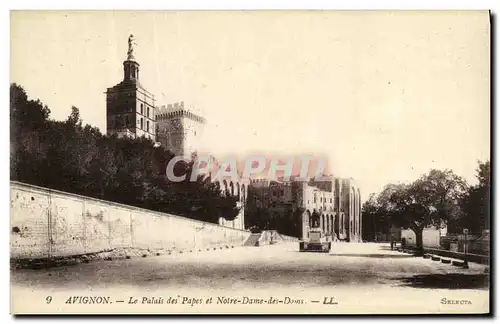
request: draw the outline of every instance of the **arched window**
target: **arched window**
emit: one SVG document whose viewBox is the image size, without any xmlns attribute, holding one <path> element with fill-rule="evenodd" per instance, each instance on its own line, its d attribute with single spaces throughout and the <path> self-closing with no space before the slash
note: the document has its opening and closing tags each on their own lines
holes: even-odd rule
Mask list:
<svg viewBox="0 0 500 324">
<path fill-rule="evenodd" d="M 143 123 L 143 119 L 141 116 L 140 121 L 140 129 L 143 129 L 144 127 Z"/>
<path fill-rule="evenodd" d="M 237 199 L 240 200 L 240 184 L 238 183 L 236 183 L 236 191 Z"/>
<path fill-rule="evenodd" d="M 224 192 L 227 197 L 229 194 L 229 190 L 228 185 L 226 180 L 223 180 Z"/>
<path fill-rule="evenodd" d="M 234 196 L 234 185 L 232 181 L 230 183 L 230 192 L 231 196 Z"/>
<path fill-rule="evenodd" d="M 244 204 L 245 203 L 246 195 L 245 186 L 246 185 L 242 184 L 241 189 L 241 200 Z"/>
</svg>

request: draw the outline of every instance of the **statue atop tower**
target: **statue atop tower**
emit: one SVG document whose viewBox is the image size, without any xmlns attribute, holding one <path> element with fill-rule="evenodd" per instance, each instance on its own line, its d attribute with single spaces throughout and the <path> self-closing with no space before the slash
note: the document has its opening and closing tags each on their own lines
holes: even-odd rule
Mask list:
<svg viewBox="0 0 500 324">
<path fill-rule="evenodd" d="M 135 82 L 139 82 L 139 64 L 136 60 L 134 54 L 135 47 L 137 44 L 133 35 L 131 34 L 128 39 L 128 45 L 127 58 L 124 62 L 124 81 L 131 82 L 129 81 Z"/>
<path fill-rule="evenodd" d="M 135 39 L 133 35 L 134 34 L 131 34 L 128 39 L 128 45 L 127 60 L 135 60 L 134 53 L 134 47 L 137 46 L 137 42 L 136 44 Z"/>
</svg>

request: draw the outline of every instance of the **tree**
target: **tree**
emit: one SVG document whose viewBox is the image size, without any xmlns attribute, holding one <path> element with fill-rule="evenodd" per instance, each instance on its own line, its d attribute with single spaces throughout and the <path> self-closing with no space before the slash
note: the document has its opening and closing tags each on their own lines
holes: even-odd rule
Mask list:
<svg viewBox="0 0 500 324">
<path fill-rule="evenodd" d="M 462 205 L 464 213 L 459 223 L 459 228 L 454 229 L 454 232 L 461 232 L 461 228 L 468 228 L 470 232 L 480 234 L 485 229 L 489 229 L 490 225 L 490 200 L 491 190 L 490 181 L 491 173 L 489 161 L 484 162 L 478 161 L 478 167 L 476 170 L 476 177 L 478 181 L 477 185 L 469 187 L 468 194 L 462 199 Z"/>
<path fill-rule="evenodd" d="M 455 221 L 461 217 L 460 201 L 467 192 L 467 184 L 462 178 L 456 175 L 450 170 L 431 170 L 429 173 L 424 175 L 412 183 L 400 186 L 391 194 L 389 202 L 389 211 L 392 215 L 392 221 L 404 228 L 410 228 L 415 232 L 417 248 L 421 254 L 423 251 L 423 230 L 431 225 L 439 228 L 450 221 Z"/>
<path fill-rule="evenodd" d="M 198 219 L 216 223 L 222 218 L 228 221 L 234 220 L 239 214 L 242 208 L 238 203 L 239 202 L 239 198 L 226 192 L 221 192 L 220 188 L 212 180 L 210 176 L 199 175 L 196 182 L 190 182 L 192 196 L 193 206 L 198 210 L 194 210 L 193 214 L 196 215 Z"/>
<path fill-rule="evenodd" d="M 39 184 L 38 179 L 44 168 L 43 162 L 45 157 L 44 145 L 43 147 L 45 130 L 47 126 L 50 110 L 38 100 L 29 100 L 25 90 L 20 86 L 14 83 L 10 87 L 10 145 L 11 149 L 10 154 L 10 167 L 12 180 L 24 181 L 26 178 L 30 183 Z"/>
<path fill-rule="evenodd" d="M 476 176 L 479 182 L 479 186 L 481 187 L 490 188 L 491 172 L 491 170 L 490 161 L 483 162 L 479 161 L 478 162 L 478 167 L 476 170 L 477 176 Z"/>
<path fill-rule="evenodd" d="M 371 194 L 368 200 L 363 204 L 362 209 L 362 225 L 363 239 L 375 241 L 376 239 L 376 233 L 381 231 L 385 228 L 385 224 L 384 220 L 386 219 L 386 214 L 384 210 L 380 206 L 377 200 L 377 195 Z"/>
<path fill-rule="evenodd" d="M 271 214 L 269 209 L 255 206 L 251 203 L 245 211 L 246 227 L 251 228 L 255 228 L 259 230 L 265 230 L 270 229 L 269 223 L 271 218 Z"/>
<path fill-rule="evenodd" d="M 212 181 L 212 177 L 205 175 L 198 175 L 195 182 L 190 180 L 193 171 L 194 161 L 185 162 L 181 161 L 176 164 L 174 171 L 174 175 L 179 176 L 186 175 L 184 181 L 176 182 L 165 182 L 164 186 L 169 204 L 165 207 L 180 215 L 191 218 L 214 223 L 218 223 L 220 218 L 230 221 L 235 219 L 240 212 L 242 207 L 238 204 L 239 200 L 237 196 L 232 195 L 226 191 L 221 191 L 216 182 Z"/>
<path fill-rule="evenodd" d="M 371 194 L 368 200 L 363 204 L 362 211 L 363 216 L 362 221 L 364 239 L 370 239 L 374 240 L 377 239 L 376 234 L 381 232 L 390 234 L 390 228 L 395 221 L 393 221 L 393 211 L 390 207 L 391 203 L 391 198 L 393 194 L 403 189 L 404 186 L 400 184 L 387 184 L 379 194 Z"/>
<path fill-rule="evenodd" d="M 39 130 L 43 129 L 44 126 L 47 121 L 50 114 L 50 110 L 38 100 L 29 100 L 25 90 L 20 86 L 14 83 L 10 87 L 10 104 L 11 134 L 18 135 L 24 131 Z M 21 139 L 13 135 L 13 139 L 17 140 Z"/>
</svg>

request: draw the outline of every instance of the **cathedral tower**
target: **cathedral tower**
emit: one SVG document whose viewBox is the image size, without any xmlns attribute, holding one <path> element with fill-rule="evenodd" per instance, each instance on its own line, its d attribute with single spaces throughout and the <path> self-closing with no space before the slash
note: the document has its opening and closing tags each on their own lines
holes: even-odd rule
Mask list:
<svg viewBox="0 0 500 324">
<path fill-rule="evenodd" d="M 144 136 L 155 142 L 156 125 L 155 102 L 154 96 L 143 87 L 139 81 L 139 69 L 140 65 L 136 60 L 134 55 L 135 43 L 133 35 L 129 36 L 127 58 L 123 63 L 123 81 L 111 88 L 108 88 L 106 93 L 107 105 L 107 135 L 116 134 L 120 137 L 127 136 L 134 138 Z"/>
</svg>

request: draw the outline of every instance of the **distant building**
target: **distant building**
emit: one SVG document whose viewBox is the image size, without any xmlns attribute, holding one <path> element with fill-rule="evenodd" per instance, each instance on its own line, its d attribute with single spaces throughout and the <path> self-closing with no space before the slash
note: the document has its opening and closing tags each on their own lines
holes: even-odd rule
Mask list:
<svg viewBox="0 0 500 324">
<path fill-rule="evenodd" d="M 441 238 L 447 235 L 447 227 L 443 226 L 439 228 L 435 226 L 429 226 L 424 228 L 422 232 L 422 241 L 423 247 L 430 248 L 439 248 L 441 245 Z M 412 246 L 416 245 L 416 236 L 415 232 L 411 229 L 401 229 L 401 240 L 404 240 L 406 245 Z"/>
<path fill-rule="evenodd" d="M 251 181 L 247 205 L 269 210 L 274 213 L 289 215 L 290 220 L 297 211 L 301 211 L 300 220 L 300 227 L 299 231 L 302 238 L 307 238 L 309 229 L 313 227 L 319 227 L 326 233 L 344 241 L 361 242 L 361 215 L 360 192 L 353 179 L 330 178 L 330 180 L 317 182 L 313 181 L 275 181 L 256 179 Z"/>
<path fill-rule="evenodd" d="M 233 182 L 229 180 L 216 181 L 216 185 L 221 189 L 221 194 L 229 196 L 236 196 L 238 199 L 236 208 L 240 208 L 240 212 L 234 220 L 229 221 L 222 218 L 219 219 L 219 225 L 220 225 L 237 229 L 245 229 L 245 205 L 247 201 L 248 183 L 244 181 L 237 182 Z"/>
<path fill-rule="evenodd" d="M 224 167 L 215 157 L 211 156 L 210 161 L 210 166 L 209 170 L 199 170 L 200 174 L 204 174 L 211 177 L 212 182 L 219 188 L 221 195 L 236 197 L 238 197 L 236 207 L 240 209 L 237 217 L 233 220 L 227 220 L 222 217 L 219 218 L 219 225 L 243 230 L 245 227 L 245 207 L 247 200 L 249 184 L 248 180 L 243 178 L 240 173 L 237 181 L 229 177 L 218 176 L 217 174 L 213 174 L 211 170 L 218 170 Z"/>
</svg>

